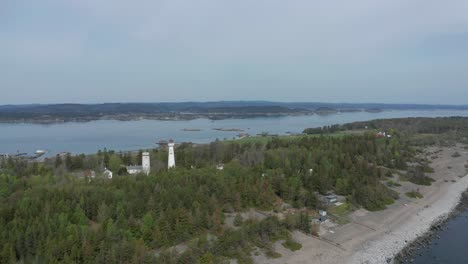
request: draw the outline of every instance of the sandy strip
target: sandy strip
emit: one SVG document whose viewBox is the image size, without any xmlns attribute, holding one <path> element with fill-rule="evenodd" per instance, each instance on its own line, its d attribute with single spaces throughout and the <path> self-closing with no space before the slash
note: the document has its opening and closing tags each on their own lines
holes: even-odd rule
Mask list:
<svg viewBox="0 0 468 264">
<path fill-rule="evenodd" d="M 462 194 L 468 187 L 468 177 L 466 176 L 455 184 L 450 185 L 447 189 L 443 188 L 445 192 L 441 196 L 428 207 L 420 210 L 414 215 L 397 227 L 391 228 L 391 232 L 373 239 L 369 240 L 362 245 L 362 249 L 356 252 L 348 263 L 386 263 L 395 256 L 409 243 L 428 231 L 434 222 L 443 218 L 447 217 L 450 212 L 454 210 L 460 199 Z M 407 241 L 406 244 L 401 242 Z"/>
<path fill-rule="evenodd" d="M 288 264 L 299 263 L 317 263 L 321 264 L 350 263 L 359 263 L 378 264 L 391 262 L 396 255 L 409 243 L 429 230 L 433 222 L 447 216 L 458 204 L 462 192 L 468 189 L 468 176 L 459 177 L 466 174 L 464 165 L 468 162 L 468 151 L 460 146 L 447 148 L 429 148 L 428 151 L 433 152 L 440 150 L 430 166 L 436 171 L 428 176 L 436 180 L 431 186 L 420 186 L 407 182 L 399 182 L 403 185 L 394 189 L 400 193 L 400 198 L 385 210 L 377 212 L 370 212 L 363 209 L 354 212 L 350 215 L 351 223 L 340 226 L 329 228 L 325 226 L 321 227 L 321 236 L 325 241 L 306 235 L 300 232 L 294 232 L 293 236 L 295 240 L 302 244 L 302 249 L 293 253 L 279 243 L 275 243 L 275 250 L 283 256 L 273 260 L 261 254 L 253 257 L 256 263 Z M 414 199 L 406 197 L 405 192 L 417 190 L 425 196 L 421 199 Z M 452 154 L 456 151 L 460 153 L 461 157 L 453 158 Z"/>
</svg>

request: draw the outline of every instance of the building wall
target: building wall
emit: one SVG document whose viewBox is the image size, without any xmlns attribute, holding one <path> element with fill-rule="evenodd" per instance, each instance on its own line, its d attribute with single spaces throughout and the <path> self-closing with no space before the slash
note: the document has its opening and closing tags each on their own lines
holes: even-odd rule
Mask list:
<svg viewBox="0 0 468 264">
<path fill-rule="evenodd" d="M 142 155 L 142 166 L 143 172 L 146 172 L 144 173 L 149 174 L 150 170 L 150 159 L 149 152 L 143 152 Z"/>
<path fill-rule="evenodd" d="M 168 164 L 168 168 L 174 168 L 175 166 L 175 160 L 174 147 L 174 143 L 169 143 L 168 145 L 169 149 Z"/>
<path fill-rule="evenodd" d="M 127 172 L 130 174 L 137 174 L 141 172 L 141 170 L 133 169 L 127 169 Z"/>
</svg>

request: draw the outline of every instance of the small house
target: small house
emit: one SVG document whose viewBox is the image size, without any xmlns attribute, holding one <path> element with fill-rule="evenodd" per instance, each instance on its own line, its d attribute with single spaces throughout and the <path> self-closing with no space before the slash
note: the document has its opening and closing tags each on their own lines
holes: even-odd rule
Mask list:
<svg viewBox="0 0 468 264">
<path fill-rule="evenodd" d="M 112 179 L 113 175 L 112 171 L 111 171 L 106 168 L 105 169 L 103 173 L 103 176 L 109 179 Z"/>
<path fill-rule="evenodd" d="M 216 169 L 219 170 L 224 170 L 224 164 L 218 164 L 217 166 L 216 164 Z"/>
<path fill-rule="evenodd" d="M 138 174 L 143 172 L 143 167 L 141 166 L 127 166 L 126 168 L 128 173 L 131 174 Z"/>
<path fill-rule="evenodd" d="M 386 132 L 383 132 L 381 131 L 375 134 L 376 139 L 377 138 L 382 138 L 386 137 Z"/>
<path fill-rule="evenodd" d="M 134 174 L 145 173 L 147 176 L 150 172 L 150 167 L 151 169 L 150 162 L 150 156 L 149 152 L 143 152 L 142 155 L 142 165 L 140 166 L 128 166 L 126 167 L 127 173 L 132 174 Z"/>
<path fill-rule="evenodd" d="M 330 195 L 326 195 L 325 198 L 326 198 L 328 203 L 331 204 L 333 204 L 337 202 L 338 201 L 337 196 L 333 194 L 328 194 Z"/>
<path fill-rule="evenodd" d="M 96 175 L 95 171 L 93 170 L 85 170 L 83 174 L 85 178 L 87 178 L 94 179 Z"/>
<path fill-rule="evenodd" d="M 328 219 L 327 212 L 324 210 L 319 210 L 319 221 L 322 222 Z"/>
</svg>

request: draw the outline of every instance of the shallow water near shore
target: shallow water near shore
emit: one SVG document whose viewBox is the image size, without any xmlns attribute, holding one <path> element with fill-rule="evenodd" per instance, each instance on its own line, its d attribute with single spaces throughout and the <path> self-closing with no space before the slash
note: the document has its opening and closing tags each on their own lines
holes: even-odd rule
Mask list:
<svg viewBox="0 0 468 264">
<path fill-rule="evenodd" d="M 445 223 L 441 230 L 437 231 L 430 244 L 423 249 L 417 250 L 410 259 L 414 259 L 413 263 L 420 264 L 426 264 L 435 263 L 440 264 L 444 263 L 449 264 L 468 263 L 468 209 Z"/>
</svg>

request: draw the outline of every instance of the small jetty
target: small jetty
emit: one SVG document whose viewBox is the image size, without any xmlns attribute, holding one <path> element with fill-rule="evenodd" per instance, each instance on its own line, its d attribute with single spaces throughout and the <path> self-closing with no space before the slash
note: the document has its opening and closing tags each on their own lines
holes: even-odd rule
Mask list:
<svg viewBox="0 0 468 264">
<path fill-rule="evenodd" d="M 213 128 L 213 130 L 227 132 L 244 132 L 244 130 L 243 129 L 235 128 Z"/>
<path fill-rule="evenodd" d="M 48 153 L 48 151 L 44 150 L 37 150 L 31 155 L 27 154 L 29 153 L 24 152 L 10 153 L 0 153 L 0 158 L 14 158 L 21 159 L 34 160 L 39 158 Z"/>
</svg>

